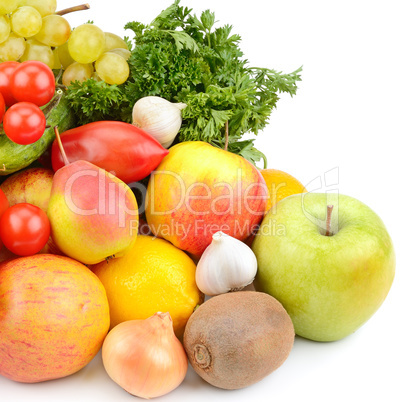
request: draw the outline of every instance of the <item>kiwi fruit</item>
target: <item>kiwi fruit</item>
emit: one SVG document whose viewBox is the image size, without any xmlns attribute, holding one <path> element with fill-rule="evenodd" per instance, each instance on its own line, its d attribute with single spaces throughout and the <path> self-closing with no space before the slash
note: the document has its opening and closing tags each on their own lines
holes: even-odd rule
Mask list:
<svg viewBox="0 0 402 402">
<path fill-rule="evenodd" d="M 251 385 L 261 380 L 282 365 L 287 358 L 293 346 L 295 335 L 294 328 L 290 317 L 279 301 L 266 293 L 255 291 L 240 291 L 213 296 L 197 308 L 188 321 L 184 331 L 183 343 L 191 365 L 198 375 L 213 386 L 224 389 L 240 389 Z"/>
</svg>

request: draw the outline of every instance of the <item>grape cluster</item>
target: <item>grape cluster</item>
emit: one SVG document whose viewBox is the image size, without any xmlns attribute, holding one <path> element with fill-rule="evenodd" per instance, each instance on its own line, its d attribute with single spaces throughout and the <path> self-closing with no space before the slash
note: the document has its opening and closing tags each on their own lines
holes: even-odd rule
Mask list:
<svg viewBox="0 0 402 402">
<path fill-rule="evenodd" d="M 0 61 L 19 61 L 34 60 L 41 61 L 46 64 L 52 69 L 58 67 L 57 58 L 55 55 L 55 48 L 61 45 L 67 41 L 71 32 L 71 27 L 67 20 L 62 16 L 55 14 L 57 4 L 56 0 L 2 0 L 0 4 Z"/>
<path fill-rule="evenodd" d="M 126 42 L 117 35 L 103 31 L 95 25 L 89 23 L 80 25 L 73 30 L 66 18 L 56 12 L 57 0 L 0 0 L 0 62 L 35 60 L 43 62 L 52 69 L 63 69 L 62 83 L 68 87 L 71 82 L 93 78 L 104 81 L 109 84 L 122 84 L 129 77 L 129 67 L 127 62 L 130 52 Z"/>
<path fill-rule="evenodd" d="M 125 41 L 117 35 L 107 32 L 103 32 L 100 28 L 95 25 L 87 23 L 80 25 L 73 30 L 67 42 L 58 48 L 58 56 L 61 64 L 65 70 L 62 79 L 63 84 L 67 86 L 74 80 L 82 81 L 89 78 L 93 78 L 104 81 L 109 84 L 114 84 L 119 85 L 125 82 L 129 75 L 129 68 L 127 60 L 131 54 Z"/>
</svg>

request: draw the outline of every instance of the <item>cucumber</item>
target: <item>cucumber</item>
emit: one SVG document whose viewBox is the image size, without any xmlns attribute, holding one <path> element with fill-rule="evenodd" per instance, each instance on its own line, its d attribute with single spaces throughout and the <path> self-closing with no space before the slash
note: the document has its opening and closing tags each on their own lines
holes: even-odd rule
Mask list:
<svg viewBox="0 0 402 402">
<path fill-rule="evenodd" d="M 3 130 L 0 130 L 0 175 L 8 175 L 24 168 L 28 166 L 36 160 L 45 152 L 55 139 L 54 127 L 57 125 L 60 133 L 74 127 L 74 115 L 68 105 L 67 101 L 63 95 L 64 91 L 58 90 L 53 98 L 43 109 L 47 119 L 47 127 L 41 138 L 34 143 L 27 145 L 20 145 L 13 142 L 5 135 Z"/>
</svg>

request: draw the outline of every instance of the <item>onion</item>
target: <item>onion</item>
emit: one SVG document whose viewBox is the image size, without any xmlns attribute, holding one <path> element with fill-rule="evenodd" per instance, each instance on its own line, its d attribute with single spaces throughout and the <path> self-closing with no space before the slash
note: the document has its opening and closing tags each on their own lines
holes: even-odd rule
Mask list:
<svg viewBox="0 0 402 402">
<path fill-rule="evenodd" d="M 105 369 L 112 380 L 132 395 L 148 399 L 164 395 L 178 387 L 184 379 L 188 368 L 188 360 L 182 344 L 174 334 L 172 320 L 170 314 L 159 312 L 144 320 L 131 320 L 120 323 L 109 332 L 104 341 L 102 351 L 102 358 Z"/>
</svg>

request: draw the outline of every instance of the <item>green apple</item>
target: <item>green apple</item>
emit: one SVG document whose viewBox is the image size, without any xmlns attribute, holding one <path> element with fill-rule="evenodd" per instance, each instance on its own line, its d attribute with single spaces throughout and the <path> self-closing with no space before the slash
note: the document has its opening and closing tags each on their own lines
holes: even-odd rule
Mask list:
<svg viewBox="0 0 402 402">
<path fill-rule="evenodd" d="M 278 203 L 275 208 L 270 210 L 264 218 L 252 246 L 258 260 L 258 270 L 254 285 L 257 290 L 266 292 L 280 301 L 292 318 L 296 334 L 315 341 L 331 341 L 338 340 L 354 332 L 368 320 L 382 304 L 390 289 L 395 273 L 395 254 L 391 239 L 384 224 L 377 214 L 365 204 L 352 197 L 338 194 L 329 201 L 329 194 L 317 193 L 306 193 L 287 197 Z"/>
</svg>

